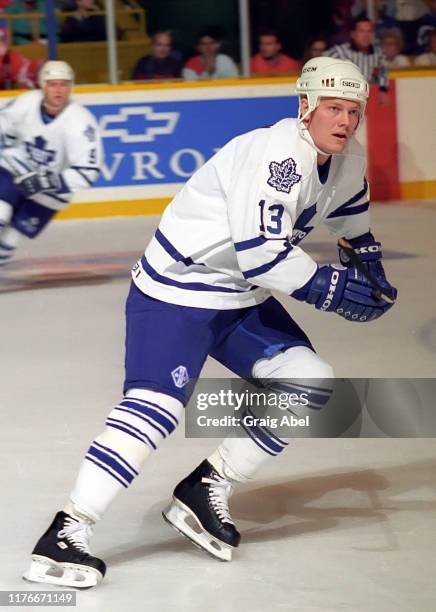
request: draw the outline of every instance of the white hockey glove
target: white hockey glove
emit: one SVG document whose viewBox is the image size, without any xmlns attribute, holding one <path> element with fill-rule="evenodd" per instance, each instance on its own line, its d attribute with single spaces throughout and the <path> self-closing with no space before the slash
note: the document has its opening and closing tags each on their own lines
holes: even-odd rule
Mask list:
<svg viewBox="0 0 436 612">
<path fill-rule="evenodd" d="M 44 191 L 57 191 L 60 187 L 60 181 L 57 175 L 51 171 L 44 168 L 41 168 L 40 170 L 27 173 L 28 174 L 21 175 L 15 178 L 15 183 L 20 190 L 28 197 Z"/>
</svg>

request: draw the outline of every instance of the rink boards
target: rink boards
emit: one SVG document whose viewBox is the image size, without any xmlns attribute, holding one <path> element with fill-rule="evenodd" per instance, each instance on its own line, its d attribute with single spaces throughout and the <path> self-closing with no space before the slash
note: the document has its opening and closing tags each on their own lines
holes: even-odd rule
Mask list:
<svg viewBox="0 0 436 612">
<path fill-rule="evenodd" d="M 218 83 L 129 84 L 117 86 L 88 86 L 75 88 L 75 99 L 89 107 L 98 120 L 104 143 L 105 161 L 100 178 L 93 188 L 76 195 L 71 206 L 59 214 L 59 218 L 76 218 L 123 215 L 159 214 L 190 176 L 223 145 L 238 134 L 273 124 L 283 118 L 297 115 L 298 103 L 292 78 L 226 80 Z M 375 88 L 368 109 L 368 118 L 359 133 L 359 139 L 368 146 L 368 170 L 374 200 L 436 198 L 436 170 L 432 163 L 434 146 L 429 125 L 435 123 L 436 71 L 408 71 L 394 74 L 390 89 L 388 106 L 380 106 Z M 420 113 L 415 109 L 419 97 Z"/>
</svg>

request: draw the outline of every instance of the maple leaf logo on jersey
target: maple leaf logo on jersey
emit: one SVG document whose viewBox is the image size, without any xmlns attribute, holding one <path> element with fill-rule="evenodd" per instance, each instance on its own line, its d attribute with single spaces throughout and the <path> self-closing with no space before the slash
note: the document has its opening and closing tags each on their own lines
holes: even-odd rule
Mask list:
<svg viewBox="0 0 436 612">
<path fill-rule="evenodd" d="M 90 125 L 89 124 L 84 132 L 85 137 L 91 142 L 95 142 L 96 140 L 96 131 L 94 127 Z"/>
<path fill-rule="evenodd" d="M 291 157 L 281 162 L 276 162 L 274 161 L 269 164 L 270 176 L 267 181 L 268 185 L 281 192 L 289 193 L 294 185 L 301 181 L 302 176 L 296 172 L 296 163 Z"/>
<path fill-rule="evenodd" d="M 45 148 L 48 143 L 44 137 L 40 136 L 36 136 L 33 143 L 27 142 L 25 143 L 27 152 L 29 156 L 32 161 L 39 165 L 46 165 L 55 160 L 55 151 Z"/>
</svg>

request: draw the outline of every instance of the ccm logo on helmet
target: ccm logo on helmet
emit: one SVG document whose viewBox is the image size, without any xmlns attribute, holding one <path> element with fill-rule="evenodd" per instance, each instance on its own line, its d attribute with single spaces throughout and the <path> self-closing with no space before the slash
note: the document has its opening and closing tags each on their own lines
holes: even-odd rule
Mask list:
<svg viewBox="0 0 436 612">
<path fill-rule="evenodd" d="M 360 89 L 360 83 L 358 82 L 346 80 L 342 80 L 342 85 L 348 87 L 356 88 Z"/>
<path fill-rule="evenodd" d="M 313 72 L 317 70 L 317 67 L 315 66 L 311 66 L 307 67 L 302 70 L 302 74 L 305 73 L 309 72 Z"/>
<path fill-rule="evenodd" d="M 330 285 L 328 293 L 326 298 L 324 302 L 321 307 L 321 310 L 327 310 L 330 306 L 332 302 L 339 278 L 339 272 L 335 270 L 332 274 L 330 281 Z"/>
</svg>

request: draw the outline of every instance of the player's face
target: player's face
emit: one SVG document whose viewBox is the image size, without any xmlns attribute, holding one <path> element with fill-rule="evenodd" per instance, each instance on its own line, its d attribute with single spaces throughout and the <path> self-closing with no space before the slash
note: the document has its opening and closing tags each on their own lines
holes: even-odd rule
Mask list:
<svg viewBox="0 0 436 612">
<path fill-rule="evenodd" d="M 323 151 L 329 154 L 340 153 L 343 151 L 349 139 L 353 134 L 359 122 L 359 114 L 360 108 L 359 103 L 338 98 L 323 98 L 320 102 L 317 108 L 311 114 L 308 124 L 308 130 L 316 146 Z"/>
<path fill-rule="evenodd" d="M 71 91 L 71 82 L 63 79 L 56 80 L 49 80 L 45 83 L 44 90 L 44 101 L 47 107 L 52 111 L 60 112 L 68 103 Z"/>
</svg>

